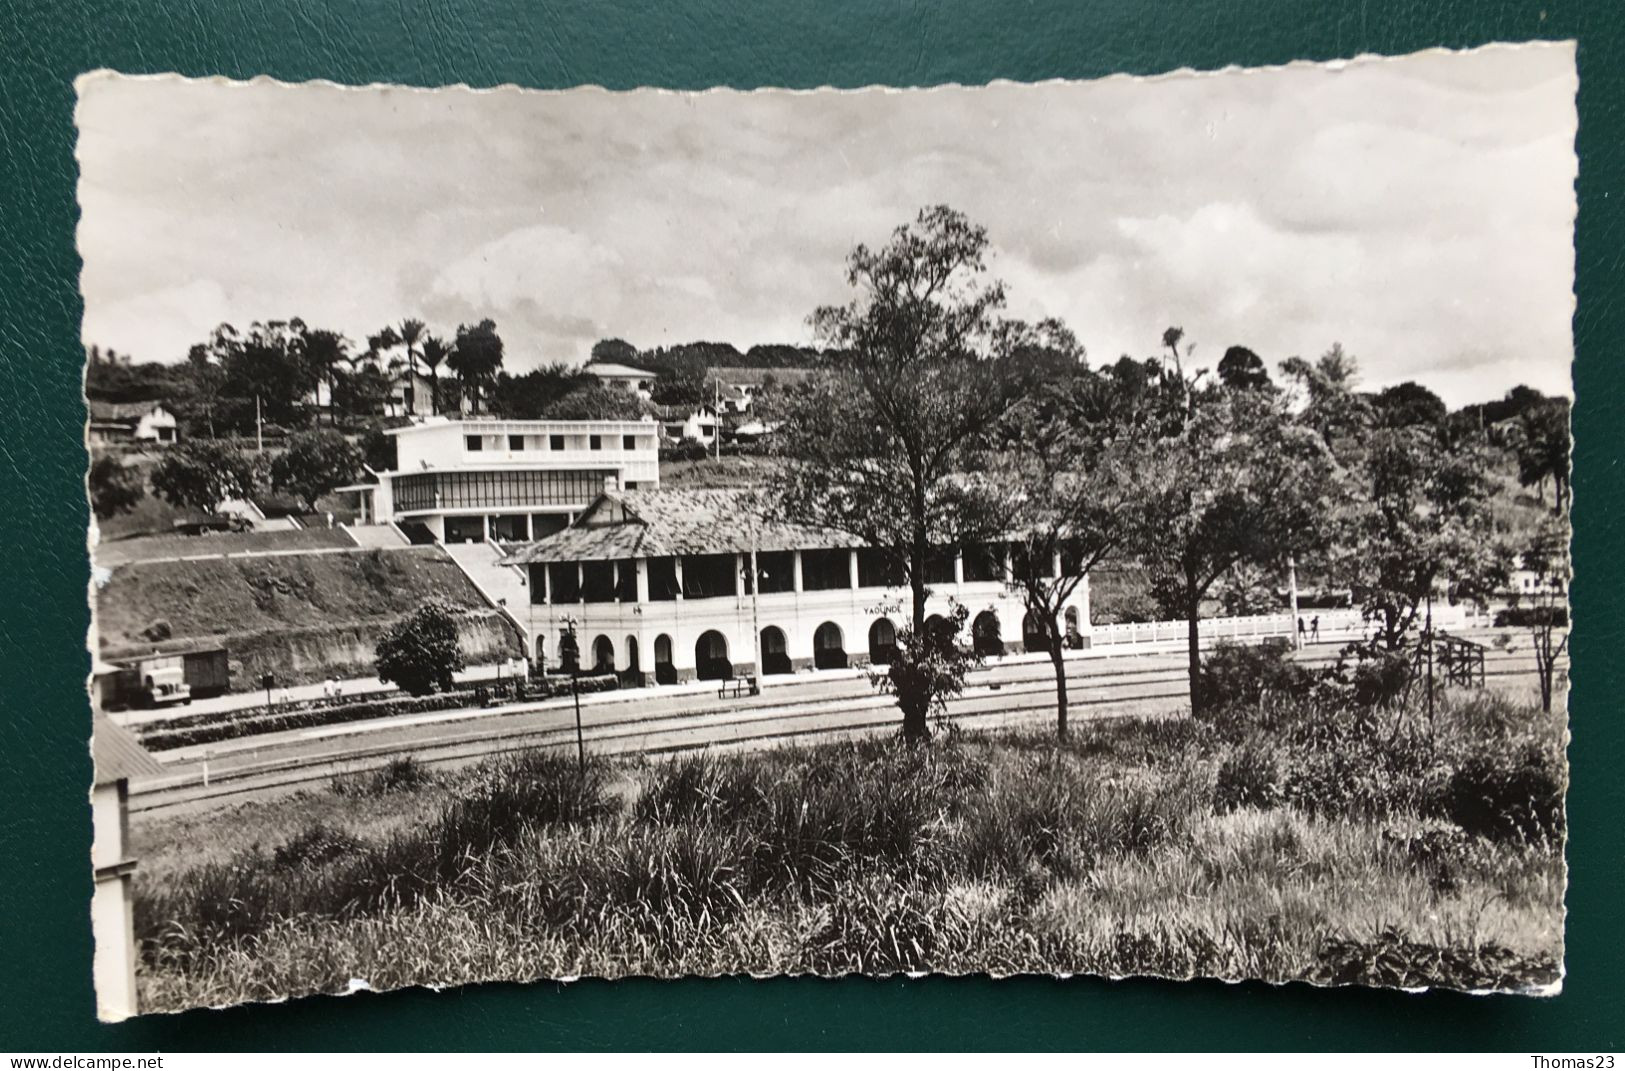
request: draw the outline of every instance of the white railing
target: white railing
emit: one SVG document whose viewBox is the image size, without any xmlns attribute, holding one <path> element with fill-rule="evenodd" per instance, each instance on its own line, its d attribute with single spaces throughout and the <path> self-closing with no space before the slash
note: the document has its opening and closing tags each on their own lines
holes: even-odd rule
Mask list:
<svg viewBox="0 0 1625 1071">
<path fill-rule="evenodd" d="M 1283 612 L 1277 614 L 1204 618 L 1199 621 L 1198 634 L 1201 642 L 1261 640 L 1270 637 L 1291 637 L 1296 631 L 1296 622 L 1291 614 Z M 1092 646 L 1183 641 L 1187 638 L 1188 623 L 1182 619 L 1163 621 L 1093 625 L 1090 631 Z M 1318 629 L 1311 632 L 1308 639 L 1345 641 L 1368 636 L 1373 629 L 1358 610 L 1324 610 L 1306 609 L 1299 614 L 1307 630 L 1318 620 Z M 1448 630 L 1475 627 L 1488 621 L 1471 606 L 1434 605 L 1433 622 L 1435 628 Z"/>
</svg>

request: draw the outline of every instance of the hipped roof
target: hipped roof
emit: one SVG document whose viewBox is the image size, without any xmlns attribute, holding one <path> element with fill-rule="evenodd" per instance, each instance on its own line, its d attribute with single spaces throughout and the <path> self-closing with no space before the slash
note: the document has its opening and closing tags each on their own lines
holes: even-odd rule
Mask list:
<svg viewBox="0 0 1625 1071">
<path fill-rule="evenodd" d="M 503 564 L 520 565 L 553 562 L 612 560 L 720 553 L 766 552 L 818 548 L 848 548 L 862 546 L 863 542 L 850 534 L 766 518 L 756 492 L 741 489 L 606 491 L 578 517 L 574 525 L 546 539 L 517 548 Z M 608 520 L 618 509 L 624 512 L 624 520 Z"/>
</svg>

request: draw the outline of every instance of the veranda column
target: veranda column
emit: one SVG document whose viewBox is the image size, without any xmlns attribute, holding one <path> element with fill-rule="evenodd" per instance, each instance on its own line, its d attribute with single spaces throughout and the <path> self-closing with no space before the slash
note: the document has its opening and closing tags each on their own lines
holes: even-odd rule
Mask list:
<svg viewBox="0 0 1625 1071">
<path fill-rule="evenodd" d="M 859 565 L 858 552 L 854 549 L 849 550 L 849 587 L 855 591 L 860 587 L 859 572 Z"/>
<path fill-rule="evenodd" d="M 649 603 L 649 587 L 647 559 L 643 558 L 637 558 L 634 563 L 636 578 L 636 599 L 639 606 Z"/>
<path fill-rule="evenodd" d="M 802 552 L 798 549 L 793 552 L 793 589 L 795 593 L 802 593 L 804 589 L 803 584 L 803 575 Z"/>
</svg>

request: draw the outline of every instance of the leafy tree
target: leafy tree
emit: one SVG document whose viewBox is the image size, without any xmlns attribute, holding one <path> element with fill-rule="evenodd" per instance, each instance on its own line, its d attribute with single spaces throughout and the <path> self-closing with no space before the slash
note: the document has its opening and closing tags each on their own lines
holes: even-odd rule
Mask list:
<svg viewBox="0 0 1625 1071">
<path fill-rule="evenodd" d="M 633 345 L 619 338 L 601 340 L 595 343 L 590 352 L 591 360 L 597 362 L 626 364 L 636 366 L 639 361 L 639 353 Z"/>
<path fill-rule="evenodd" d="M 1294 356 L 1281 363 L 1280 369 L 1289 384 L 1288 403 L 1301 421 L 1319 434 L 1342 464 L 1351 467 L 1357 463 L 1367 431 L 1373 419 L 1370 399 L 1354 390 L 1358 377 L 1358 362 L 1335 343 L 1329 351 L 1313 361 Z"/>
<path fill-rule="evenodd" d="M 474 413 L 478 413 L 480 398 L 490 387 L 503 363 L 504 351 L 503 343 L 493 320 L 485 319 L 474 325 L 459 326 L 453 351 L 447 359 L 448 366 L 458 377 L 470 402 Z"/>
<path fill-rule="evenodd" d="M 1068 696 L 1063 654 L 1063 610 L 1091 570 L 1137 538 L 1147 520 L 1145 475 L 1153 423 L 1144 410 L 1121 410 L 1110 422 L 1091 420 L 1096 395 L 1105 389 L 1096 378 L 1078 374 L 1082 365 L 1072 364 L 1073 374 L 1046 379 L 1007 419 L 1007 441 L 995 471 L 1013 499 L 1008 508 L 1010 530 L 1015 533 L 1011 584 L 1022 596 L 1026 612 L 1039 624 L 1055 672 L 1058 738 L 1068 737 Z"/>
<path fill-rule="evenodd" d="M 1438 429 L 1416 426 L 1372 430 L 1361 465 L 1354 471 L 1358 481 L 1343 509 L 1332 565 L 1377 629 L 1377 641 L 1390 651 L 1401 648 L 1410 629 L 1417 624 L 1424 602 L 1442 585 L 1457 597 L 1482 601 L 1506 582 L 1508 553 L 1497 539 L 1491 506 L 1495 490 L 1490 459 L 1483 444 L 1453 443 Z"/>
<path fill-rule="evenodd" d="M 1550 714 L 1553 705 L 1556 667 L 1566 651 L 1570 634 L 1567 625 L 1567 594 L 1571 575 L 1568 526 L 1559 519 L 1549 517 L 1529 533 L 1521 549 L 1521 565 L 1534 573 L 1537 581 L 1536 590 L 1526 597 L 1521 591 L 1514 599 L 1514 605 L 1530 604 L 1529 608 L 1535 611 L 1527 616 L 1536 663 L 1543 711 Z"/>
<path fill-rule="evenodd" d="M 1373 399 L 1373 408 L 1378 422 L 1384 426 L 1393 428 L 1419 426 L 1435 427 L 1443 424 L 1448 414 L 1448 407 L 1433 391 L 1413 381 L 1407 381 L 1384 389 Z"/>
<path fill-rule="evenodd" d="M 1262 389 L 1270 387 L 1272 383 L 1265 363 L 1256 353 L 1243 346 L 1231 346 L 1226 350 L 1217 367 L 1217 375 L 1224 385 L 1233 389 Z"/>
<path fill-rule="evenodd" d="M 947 615 L 901 629 L 896 634 L 896 650 L 884 676 L 879 678 L 881 690 L 895 695 L 906 718 L 915 717 L 927 724 L 932 709 L 945 713 L 947 700 L 962 693 L 967 673 L 981 661 L 958 642 L 969 614 L 965 606 L 955 604 Z M 905 738 L 916 739 L 920 737 L 908 733 L 905 720 Z"/>
<path fill-rule="evenodd" d="M 847 281 L 859 294 L 847 305 L 819 308 L 810 319 L 821 340 L 840 351 L 826 375 L 795 396 L 776 439 L 788 463 L 774 473 L 773 495 L 780 510 L 794 520 L 853 534 L 895 556 L 910 584 L 912 635 L 923 636 L 928 596 L 927 567 L 941 546 L 982 541 L 997 535 L 1005 522 L 992 481 L 979 477 L 973 455 L 1020 395 L 1002 373 L 1000 359 L 1015 336 L 1001 327 L 1004 286 L 987 278 L 987 232 L 947 206 L 925 208 L 878 250 L 859 244 L 847 259 Z M 910 673 L 906 645 L 895 670 L 905 738 L 915 742 L 929 737 L 928 713 L 936 699 L 934 672 Z"/>
<path fill-rule="evenodd" d="M 651 400 L 657 404 L 675 406 L 697 406 L 712 401 L 712 395 L 703 372 L 684 370 L 662 372 L 656 379 L 651 390 Z"/>
<path fill-rule="evenodd" d="M 337 409 L 353 417 L 374 417 L 383 412 L 391 397 L 392 385 L 389 375 L 379 368 L 375 361 L 363 361 L 352 371 L 338 373 L 334 388 L 334 404 Z"/>
<path fill-rule="evenodd" d="M 451 690 L 454 686 L 454 673 L 465 667 L 458 636 L 459 609 L 444 601 L 431 599 L 424 602 L 388 628 L 377 642 L 375 649 L 377 676 L 382 681 L 395 684 L 414 695 L 426 695 L 438 690 Z"/>
<path fill-rule="evenodd" d="M 230 324 L 222 324 L 211 338 L 210 344 L 224 371 L 224 393 L 243 399 L 258 402 L 265 420 L 287 426 L 299 423 L 303 417 L 306 398 L 315 388 L 321 373 L 310 363 L 305 344 L 306 323 L 297 318 L 291 320 L 254 322 L 246 333 L 239 333 Z"/>
<path fill-rule="evenodd" d="M 93 513 L 99 520 L 106 520 L 132 509 L 146 494 L 140 473 L 126 466 L 115 457 L 104 455 L 93 460 L 88 472 L 88 487 Z"/>
<path fill-rule="evenodd" d="M 188 405 L 194 417 L 200 415 L 209 438 L 214 438 L 217 432 L 216 417 L 225 388 L 225 375 L 213 348 L 207 344 L 196 344 L 190 348 L 186 364 Z"/>
<path fill-rule="evenodd" d="M 271 463 L 271 484 L 277 490 L 291 492 L 299 498 L 309 511 L 314 512 L 319 498 L 354 479 L 361 465 L 361 455 L 342 434 L 332 429 L 318 429 L 291 435 L 285 451 Z"/>
<path fill-rule="evenodd" d="M 1526 406 L 1510 429 L 1509 439 L 1517 455 L 1520 484 L 1542 488 L 1548 479 L 1553 483 L 1553 515 L 1561 515 L 1567 506 L 1569 499 L 1571 457 L 1570 404 L 1566 398 L 1546 398 Z"/>
<path fill-rule="evenodd" d="M 606 387 L 594 381 L 569 392 L 545 407 L 540 415 L 549 419 L 578 420 L 638 420 L 644 413 L 643 403 L 635 394 L 616 388 Z"/>
<path fill-rule="evenodd" d="M 1193 711 L 1201 708 L 1199 635 L 1200 605 L 1216 581 L 1242 562 L 1273 568 L 1322 544 L 1337 495 L 1338 467 L 1318 433 L 1291 418 L 1282 400 L 1274 393 L 1202 387 L 1195 377 L 1169 381 L 1187 413 L 1176 432 L 1155 442 L 1144 467 L 1154 477 L 1146 499 L 1152 521 L 1143 528 L 1138 552 L 1154 573 L 1173 579 L 1188 628 L 1188 672 Z"/>
<path fill-rule="evenodd" d="M 599 385 L 596 379 L 578 369 L 555 363 L 541 367 L 520 375 L 514 375 L 504 372 L 498 374 L 491 390 L 490 407 L 495 414 L 514 419 L 540 419 L 551 407 L 573 391 Z"/>
<path fill-rule="evenodd" d="M 174 506 L 212 512 L 226 499 L 247 497 L 253 494 L 258 482 L 253 461 L 241 451 L 225 443 L 208 440 L 192 440 L 166 450 L 151 472 L 150 483 L 155 493 Z"/>
</svg>

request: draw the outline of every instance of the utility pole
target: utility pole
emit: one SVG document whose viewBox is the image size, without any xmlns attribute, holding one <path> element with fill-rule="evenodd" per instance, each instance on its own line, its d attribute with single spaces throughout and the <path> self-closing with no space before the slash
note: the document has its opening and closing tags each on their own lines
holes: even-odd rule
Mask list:
<svg viewBox="0 0 1625 1071">
<path fill-rule="evenodd" d="M 716 459 L 720 461 L 720 451 L 722 426 L 720 408 L 720 380 L 713 377 L 714 395 L 713 415 L 714 423 L 714 450 Z"/>
<path fill-rule="evenodd" d="M 758 529 L 753 523 L 751 533 L 750 563 L 753 635 L 756 685 L 759 691 L 765 676 L 759 617 L 759 586 L 761 575 L 758 566 Z"/>
<path fill-rule="evenodd" d="M 1293 637 L 1294 648 L 1301 650 L 1303 646 L 1303 639 L 1297 624 L 1300 612 L 1297 581 L 1295 567 L 1295 558 L 1289 555 L 1287 561 L 1289 573 L 1290 606 L 1292 620 L 1290 624 L 1290 630 Z"/>
<path fill-rule="evenodd" d="M 261 407 L 261 396 L 256 392 L 256 447 L 257 453 L 263 454 L 263 425 Z"/>
</svg>

